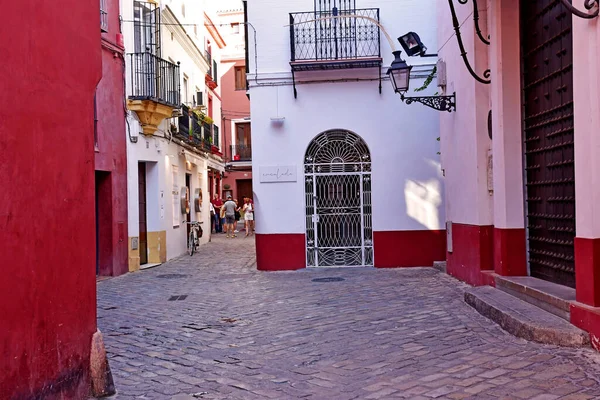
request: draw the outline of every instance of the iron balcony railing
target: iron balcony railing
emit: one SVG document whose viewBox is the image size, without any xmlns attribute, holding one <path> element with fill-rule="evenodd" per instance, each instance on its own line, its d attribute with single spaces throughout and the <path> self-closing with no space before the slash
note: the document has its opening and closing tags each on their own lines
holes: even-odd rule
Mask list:
<svg viewBox="0 0 600 400">
<path fill-rule="evenodd" d="M 367 9 L 352 9 L 340 11 L 336 9 L 332 11 L 306 12 L 290 13 L 290 27 L 291 61 L 325 61 L 348 60 L 367 58 L 381 57 L 380 40 L 380 30 L 377 24 L 370 20 L 362 17 L 367 17 L 379 21 L 379 8 L 369 8 Z M 348 17 L 332 19 L 322 19 L 327 17 L 348 15 Z"/>
<path fill-rule="evenodd" d="M 231 161 L 252 161 L 252 152 L 251 145 L 237 144 L 239 145 L 230 145 Z"/>
<path fill-rule="evenodd" d="M 181 104 L 180 93 L 180 66 L 160 58 L 148 52 L 143 53 L 135 53 L 129 54 L 131 69 L 131 93 L 128 98 L 135 100 L 151 100 L 171 106 L 177 107 Z"/>
</svg>

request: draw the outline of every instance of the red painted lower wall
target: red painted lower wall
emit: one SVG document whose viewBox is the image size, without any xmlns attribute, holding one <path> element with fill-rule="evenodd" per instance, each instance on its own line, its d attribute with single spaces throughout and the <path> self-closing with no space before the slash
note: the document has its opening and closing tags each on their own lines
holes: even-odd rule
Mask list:
<svg viewBox="0 0 600 400">
<path fill-rule="evenodd" d="M 22 0 L 3 3 L 2 11 L 4 20 L 0 27 L 0 37 L 11 40 L 0 40 L 0 88 L 0 153 L 0 243 L 2 256 L 0 286 L 0 398 L 13 400 L 36 399 L 84 399 L 88 397 L 91 340 L 96 328 L 96 300 L 94 210 L 94 91 L 101 77 L 100 34 L 97 2 L 66 0 L 59 3 Z"/>
<path fill-rule="evenodd" d="M 587 306 L 585 304 L 577 303 L 572 303 L 570 309 L 570 321 L 572 324 L 589 333 L 592 345 L 596 350 L 600 351 L 600 309 Z"/>
<path fill-rule="evenodd" d="M 588 305 L 596 307 L 600 306 L 600 239 L 575 238 L 574 247 L 575 245 L 575 268 L 576 290 L 576 297 L 577 301 Z M 600 323 L 598 327 L 600 330 Z"/>
<path fill-rule="evenodd" d="M 463 281 L 472 285 L 482 285 L 489 284 L 488 275 L 481 272 L 486 271 L 493 272 L 493 226 L 484 226 L 454 223 L 452 225 L 452 252 L 447 252 L 447 273 Z"/>
<path fill-rule="evenodd" d="M 494 228 L 494 270 L 498 275 L 507 276 L 527 276 L 527 262 L 526 233 L 524 228 L 514 229 L 510 229 Z"/>
<path fill-rule="evenodd" d="M 302 269 L 306 267 L 305 234 L 256 234 L 256 248 L 257 266 L 258 270 L 269 271 L 294 270 Z"/>
<path fill-rule="evenodd" d="M 441 261 L 445 260 L 446 238 L 445 230 L 424 230 L 422 231 L 377 231 L 373 232 L 374 245 L 374 261 L 375 267 L 382 268 L 428 266 L 432 266 L 434 261 Z"/>
</svg>

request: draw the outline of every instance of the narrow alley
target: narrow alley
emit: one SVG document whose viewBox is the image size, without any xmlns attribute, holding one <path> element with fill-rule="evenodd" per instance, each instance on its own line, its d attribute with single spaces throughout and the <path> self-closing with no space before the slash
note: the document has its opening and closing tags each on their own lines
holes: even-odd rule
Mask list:
<svg viewBox="0 0 600 400">
<path fill-rule="evenodd" d="M 527 342 L 509 335 L 463 302 L 461 293 L 467 286 L 431 268 L 391 269 L 358 268 L 336 269 L 310 269 L 294 272 L 258 272 L 255 267 L 253 239 L 229 239 L 218 235 L 195 256 L 183 256 L 154 268 L 98 282 L 98 325 L 103 333 L 117 392 L 114 399 L 331 399 L 465 399 L 591 399 L 600 397 L 600 355 L 591 349 L 572 349 Z"/>
</svg>

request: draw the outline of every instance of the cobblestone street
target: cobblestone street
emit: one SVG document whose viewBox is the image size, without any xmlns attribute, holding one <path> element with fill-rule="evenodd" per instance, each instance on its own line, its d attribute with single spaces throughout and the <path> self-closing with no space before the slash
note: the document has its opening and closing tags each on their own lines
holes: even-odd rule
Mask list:
<svg viewBox="0 0 600 400">
<path fill-rule="evenodd" d="M 255 269 L 253 240 L 241 237 L 230 240 L 218 235 L 192 257 L 184 256 L 155 268 L 103 281 L 98 283 L 98 324 L 103 333 L 118 394 L 115 399 L 367 399 L 465 399 L 600 399 L 600 356 L 590 349 L 574 349 L 540 345 L 512 337 L 464 303 L 462 293 L 466 286 L 431 268 L 380 270 L 363 268 L 306 270 L 295 272 L 260 272 Z M 315 282 L 313 278 L 340 277 L 343 281 Z"/>
</svg>

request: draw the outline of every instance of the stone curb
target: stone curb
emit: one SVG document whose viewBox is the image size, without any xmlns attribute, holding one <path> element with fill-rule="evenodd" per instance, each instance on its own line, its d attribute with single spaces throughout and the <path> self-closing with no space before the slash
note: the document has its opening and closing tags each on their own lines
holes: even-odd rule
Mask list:
<svg viewBox="0 0 600 400">
<path fill-rule="evenodd" d="M 494 297 L 511 296 L 492 287 L 478 287 L 466 291 L 464 295 L 465 302 L 474 308 L 482 315 L 497 323 L 502 329 L 515 336 L 540 343 L 571 347 L 582 347 L 590 345 L 589 334 L 569 324 L 565 321 L 545 311 L 515 297 L 511 301 L 523 303 L 518 305 L 522 308 L 530 308 L 534 319 L 528 319 L 507 307 L 499 301 L 494 301 Z M 564 329 L 556 327 L 557 319 L 566 324 Z"/>
</svg>

